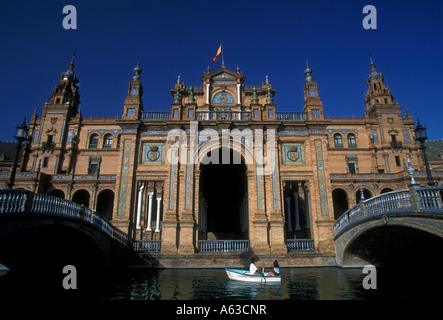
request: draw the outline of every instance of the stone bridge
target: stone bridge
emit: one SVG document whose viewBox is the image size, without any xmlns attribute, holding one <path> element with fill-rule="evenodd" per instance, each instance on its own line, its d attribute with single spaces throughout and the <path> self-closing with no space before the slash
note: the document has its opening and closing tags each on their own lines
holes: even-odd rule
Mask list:
<svg viewBox="0 0 443 320">
<path fill-rule="evenodd" d="M 350 209 L 337 219 L 334 228 L 337 263 L 341 266 L 384 263 L 393 262 L 395 257 L 403 256 L 403 262 L 411 263 L 418 252 L 427 252 L 420 256 L 427 259 L 428 263 L 436 256 L 435 251 L 432 255 L 432 249 L 441 248 L 443 241 L 443 212 L 442 193 L 443 187 L 423 187 L 415 184 L 406 189 L 387 193 L 365 200 L 361 200 L 359 204 Z"/>
<path fill-rule="evenodd" d="M 114 226 L 105 218 L 98 213 L 76 203 L 59 198 L 41 194 L 37 194 L 24 190 L 0 190 L 0 262 L 10 268 L 57 267 L 61 264 L 83 265 L 101 267 L 109 265 L 111 253 L 116 250 L 128 248 L 128 236 Z"/>
</svg>

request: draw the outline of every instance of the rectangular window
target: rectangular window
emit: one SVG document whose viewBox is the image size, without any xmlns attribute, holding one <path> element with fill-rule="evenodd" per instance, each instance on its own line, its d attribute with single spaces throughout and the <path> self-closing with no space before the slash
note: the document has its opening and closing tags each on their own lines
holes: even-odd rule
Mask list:
<svg viewBox="0 0 443 320">
<path fill-rule="evenodd" d="M 188 118 L 193 118 L 194 116 L 194 109 L 188 109 Z"/>
<path fill-rule="evenodd" d="M 173 118 L 178 118 L 178 109 L 173 109 Z"/>
<path fill-rule="evenodd" d="M 401 167 L 401 163 L 400 158 L 399 156 L 395 156 L 395 161 L 397 166 L 400 167 Z"/>
<path fill-rule="evenodd" d="M 49 164 L 49 157 L 44 157 L 43 160 L 42 167 L 47 168 Z"/>
<path fill-rule="evenodd" d="M 91 163 L 89 167 L 89 170 L 88 174 L 94 174 L 98 173 L 99 164 L 97 163 Z"/>
<path fill-rule="evenodd" d="M 311 111 L 312 117 L 317 118 L 315 117 L 320 117 L 319 110 L 320 109 L 312 109 Z"/>
<path fill-rule="evenodd" d="M 348 163 L 349 172 L 352 174 L 355 174 L 356 172 L 355 167 L 355 163 Z"/>
<path fill-rule="evenodd" d="M 254 119 L 259 119 L 259 110 L 258 109 L 254 109 L 253 111 L 254 115 Z"/>
<path fill-rule="evenodd" d="M 273 119 L 274 117 L 273 109 L 269 109 L 268 112 L 268 117 L 269 119 Z"/>
</svg>

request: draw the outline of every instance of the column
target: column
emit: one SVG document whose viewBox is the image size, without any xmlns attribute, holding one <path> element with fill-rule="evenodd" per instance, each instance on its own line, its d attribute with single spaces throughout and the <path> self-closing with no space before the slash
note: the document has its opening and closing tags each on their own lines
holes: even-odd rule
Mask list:
<svg viewBox="0 0 443 320">
<path fill-rule="evenodd" d="M 291 198 L 289 197 L 285 197 L 287 210 L 286 209 L 288 222 L 287 229 L 287 231 L 292 232 L 292 228 L 291 213 L 291 207 L 290 202 Z"/>
<path fill-rule="evenodd" d="M 142 204 L 143 192 L 144 188 L 144 184 L 142 183 L 139 189 L 138 195 L 137 210 L 136 225 L 136 229 L 141 229 L 141 218 Z"/>
<path fill-rule="evenodd" d="M 209 92 L 210 88 L 210 84 L 206 84 L 206 104 L 209 104 L 209 98 L 210 94 Z"/>
<path fill-rule="evenodd" d="M 160 232 L 159 226 L 160 224 L 160 215 L 161 201 L 162 199 L 163 198 L 159 197 L 157 199 L 157 206 L 156 223 L 156 227 L 155 232 Z"/>
<path fill-rule="evenodd" d="M 241 95 L 241 91 L 240 87 L 241 89 L 241 84 L 237 84 L 237 104 L 241 104 L 241 98 L 240 100 Z"/>
<path fill-rule="evenodd" d="M 152 214 L 153 198 L 154 193 L 153 192 L 149 192 L 148 194 L 149 198 L 148 218 L 147 227 L 146 231 L 151 231 Z"/>
<path fill-rule="evenodd" d="M 305 211 L 306 215 L 305 224 L 305 228 L 310 228 L 310 196 L 309 188 L 307 184 L 304 184 L 305 205 Z"/>
<path fill-rule="evenodd" d="M 296 222 L 295 230 L 297 231 L 301 230 L 300 225 L 299 207 L 299 195 L 298 191 L 297 187 L 293 187 L 293 190 L 297 190 L 297 191 L 293 191 L 294 202 L 295 210 L 295 224 Z"/>
</svg>

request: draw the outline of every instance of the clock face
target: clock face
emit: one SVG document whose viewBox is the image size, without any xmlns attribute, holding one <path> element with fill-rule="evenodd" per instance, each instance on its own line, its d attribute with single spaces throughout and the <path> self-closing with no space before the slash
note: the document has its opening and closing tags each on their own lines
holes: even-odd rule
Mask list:
<svg viewBox="0 0 443 320">
<path fill-rule="evenodd" d="M 309 96 L 315 96 L 316 94 L 315 90 L 309 90 Z"/>
<path fill-rule="evenodd" d="M 131 89 L 131 95 L 137 95 L 137 89 Z"/>
</svg>

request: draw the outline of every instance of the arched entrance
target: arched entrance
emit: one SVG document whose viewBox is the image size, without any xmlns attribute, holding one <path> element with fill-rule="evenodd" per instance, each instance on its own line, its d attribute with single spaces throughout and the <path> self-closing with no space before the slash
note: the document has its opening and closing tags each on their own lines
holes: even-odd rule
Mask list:
<svg viewBox="0 0 443 320">
<path fill-rule="evenodd" d="M 342 189 L 334 189 L 332 193 L 333 202 L 334 210 L 334 218 L 337 219 L 345 212 L 349 209 L 348 202 L 348 198 L 346 192 Z"/>
<path fill-rule="evenodd" d="M 98 194 L 97 201 L 96 210 L 103 215 L 109 220 L 112 220 L 113 209 L 114 199 L 114 192 L 111 190 L 107 189 L 102 191 Z"/>
<path fill-rule="evenodd" d="M 89 192 L 87 190 L 81 189 L 74 193 L 72 197 L 72 201 L 81 205 L 83 205 L 88 208 L 89 208 L 90 196 Z"/>
<path fill-rule="evenodd" d="M 200 217 L 199 222 L 199 229 L 203 233 L 199 238 L 216 239 L 249 239 L 248 216 L 248 200 L 247 179 L 246 172 L 247 168 L 244 159 L 235 150 L 224 148 L 214 150 L 210 151 L 200 165 L 200 203 L 204 203 L 200 207 L 199 213 Z M 209 164 L 208 159 L 212 160 Z M 237 161 L 241 158 L 241 162 Z"/>
</svg>

